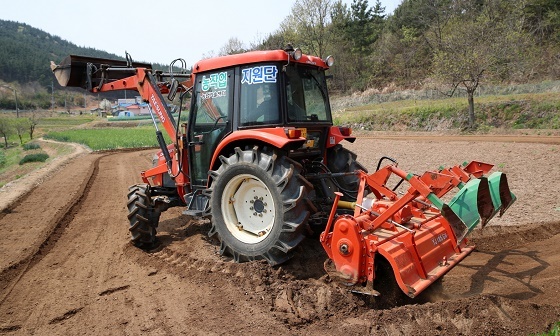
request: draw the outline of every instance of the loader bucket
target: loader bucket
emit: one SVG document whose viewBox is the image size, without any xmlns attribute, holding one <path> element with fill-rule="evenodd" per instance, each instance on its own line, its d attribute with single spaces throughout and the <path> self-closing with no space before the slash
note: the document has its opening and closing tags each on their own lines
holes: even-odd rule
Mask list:
<svg viewBox="0 0 560 336">
<path fill-rule="evenodd" d="M 125 78 L 134 73 L 134 68 L 137 67 L 151 69 L 151 65 L 146 63 L 130 62 L 122 60 L 115 60 L 89 57 L 73 55 L 69 55 L 58 65 L 51 61 L 51 68 L 59 84 L 64 87 L 79 87 L 89 89 L 93 86 L 95 86 L 102 80 L 102 71 L 99 71 L 104 67 L 121 68 L 125 71 L 115 72 L 111 73 L 111 79 L 115 80 Z M 127 68 L 131 71 L 126 72 Z"/>
<path fill-rule="evenodd" d="M 486 177 L 470 180 L 453 198 L 448 204 L 444 204 L 441 211 L 443 216 L 450 223 L 459 244 L 464 238 L 470 232 L 480 223 L 483 227 L 495 214 L 494 204 L 492 198 L 490 190 L 490 186 Z"/>
<path fill-rule="evenodd" d="M 516 196 L 510 191 L 509 186 L 507 180 L 506 174 L 499 172 L 494 172 L 488 179 L 490 187 L 490 191 L 492 198 L 494 207 L 496 212 L 500 212 L 499 216 L 502 216 L 505 211 L 515 202 Z"/>
</svg>

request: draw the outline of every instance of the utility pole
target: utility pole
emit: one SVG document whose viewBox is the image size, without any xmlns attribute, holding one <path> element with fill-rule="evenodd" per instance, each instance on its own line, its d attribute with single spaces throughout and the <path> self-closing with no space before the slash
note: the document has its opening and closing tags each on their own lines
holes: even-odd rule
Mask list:
<svg viewBox="0 0 560 336">
<path fill-rule="evenodd" d="M 51 81 L 51 108 L 54 113 L 54 81 Z"/>
<path fill-rule="evenodd" d="M 15 97 L 16 109 L 16 118 L 19 118 L 19 110 L 18 103 L 17 90 L 15 89 L 13 89 Z"/>
<path fill-rule="evenodd" d="M 10 89 L 14 92 L 15 97 L 16 113 L 16 118 L 19 118 L 19 111 L 18 102 L 17 91 L 16 89 L 11 87 L 7 85 L 1 85 L 4 87 Z"/>
</svg>

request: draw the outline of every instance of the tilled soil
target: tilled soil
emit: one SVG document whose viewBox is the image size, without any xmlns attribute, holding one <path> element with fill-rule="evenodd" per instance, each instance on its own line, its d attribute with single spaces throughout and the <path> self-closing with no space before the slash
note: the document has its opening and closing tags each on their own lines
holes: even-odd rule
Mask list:
<svg viewBox="0 0 560 336">
<path fill-rule="evenodd" d="M 166 335 L 187 334 L 202 335 L 243 333 L 291 335 L 348 334 L 395 335 L 421 334 L 440 335 L 526 335 L 547 330 L 560 319 L 560 202 L 558 198 L 560 147 L 557 143 L 532 143 L 429 140 L 396 140 L 371 138 L 344 145 L 359 154 L 359 160 L 372 172 L 377 158 L 385 154 L 399 160 L 399 168 L 417 173 L 468 160 L 488 161 L 508 174 L 509 183 L 518 200 L 502 218 L 493 220 L 483 231 L 477 230 L 472 238 L 478 249 L 419 297 L 399 307 L 377 310 L 371 298 L 353 294 L 329 281 L 322 267 L 326 256 L 317 240 L 309 238 L 300 246 L 296 257 L 280 267 L 273 268 L 262 262 L 236 264 L 218 255 L 218 246 L 206 236 L 211 223 L 182 215 L 182 209 L 173 208 L 162 215 L 158 235 L 162 244 L 155 251 L 145 252 L 130 245 L 126 204 L 128 186 L 140 182 L 138 172 L 150 166 L 152 151 L 87 154 L 76 158 L 0 214 L 0 334 L 13 335 Z"/>
</svg>

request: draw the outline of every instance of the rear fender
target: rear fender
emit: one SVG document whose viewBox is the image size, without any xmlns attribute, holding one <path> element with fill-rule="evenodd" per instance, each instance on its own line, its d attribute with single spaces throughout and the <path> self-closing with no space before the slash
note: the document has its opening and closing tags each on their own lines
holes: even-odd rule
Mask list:
<svg viewBox="0 0 560 336">
<path fill-rule="evenodd" d="M 333 147 L 339 143 L 344 140 L 346 140 L 352 143 L 356 140 L 356 137 L 350 135 L 351 133 L 351 129 L 347 127 L 333 126 L 329 129 L 328 139 L 327 140 L 326 147 L 329 148 Z"/>
<path fill-rule="evenodd" d="M 232 149 L 240 144 L 254 143 L 252 144 L 261 143 L 267 144 L 272 147 L 282 149 L 294 149 L 301 146 L 306 142 L 305 138 L 299 137 L 301 138 L 291 139 L 286 135 L 285 128 L 278 127 L 276 128 L 268 128 L 248 130 L 242 130 L 234 132 L 229 135 L 220 142 L 214 152 L 210 165 L 211 169 L 214 169 L 216 164 L 219 160 L 219 156 L 223 154 L 228 149 Z"/>
</svg>

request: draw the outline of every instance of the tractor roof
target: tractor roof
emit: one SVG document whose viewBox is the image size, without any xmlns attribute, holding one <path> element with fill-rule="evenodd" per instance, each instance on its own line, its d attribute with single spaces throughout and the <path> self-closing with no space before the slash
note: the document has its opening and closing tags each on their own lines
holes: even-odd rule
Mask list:
<svg viewBox="0 0 560 336">
<path fill-rule="evenodd" d="M 288 58 L 290 57 L 290 62 L 314 65 L 325 69 L 329 68 L 323 59 L 315 56 L 304 55 L 297 61 L 284 50 L 271 50 L 267 51 L 253 51 L 245 53 L 218 57 L 202 60 L 196 63 L 193 68 L 193 73 L 197 73 L 224 68 L 232 66 L 263 62 L 274 62 L 283 61 L 288 62 Z"/>
</svg>

